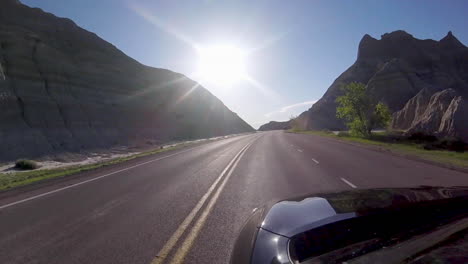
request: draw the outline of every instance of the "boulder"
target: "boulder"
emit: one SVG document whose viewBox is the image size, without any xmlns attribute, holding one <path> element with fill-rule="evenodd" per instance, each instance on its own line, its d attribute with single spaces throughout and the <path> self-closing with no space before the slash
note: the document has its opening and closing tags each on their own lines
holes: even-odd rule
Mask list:
<svg viewBox="0 0 468 264">
<path fill-rule="evenodd" d="M 457 92 L 453 89 L 447 89 L 437 92 L 424 89 L 408 102 L 404 108 L 394 114 L 392 125 L 394 128 L 404 130 L 409 134 L 420 133 L 427 134 L 431 134 L 442 137 L 458 138 L 468 142 L 468 108 L 467 101 Z"/>
<path fill-rule="evenodd" d="M 456 96 L 458 97 L 453 98 L 450 104 L 442 117 L 439 128 L 438 132 L 443 135 L 456 138 L 459 138 L 468 143 L 468 101 L 460 96 Z"/>
<path fill-rule="evenodd" d="M 424 88 L 420 91 L 412 98 L 407 102 L 403 109 L 394 113 L 391 126 L 395 129 L 404 130 L 408 129 L 411 127 L 416 116 L 422 116 L 426 110 L 432 95 L 435 92 L 431 89 L 427 88 Z"/>
<path fill-rule="evenodd" d="M 407 129 L 408 133 L 422 132 L 428 134 L 434 134 L 439 132 L 439 128 L 443 117 L 445 113 L 452 101 L 456 97 L 456 92 L 452 89 L 447 89 L 436 93 L 431 96 L 428 104 L 425 110 L 422 114 L 415 113 L 411 126 Z"/>
</svg>

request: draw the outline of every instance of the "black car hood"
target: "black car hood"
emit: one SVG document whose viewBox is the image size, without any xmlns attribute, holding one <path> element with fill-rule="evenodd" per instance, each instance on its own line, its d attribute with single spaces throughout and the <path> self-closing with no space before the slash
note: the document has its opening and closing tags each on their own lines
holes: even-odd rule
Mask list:
<svg viewBox="0 0 468 264">
<path fill-rule="evenodd" d="M 244 226 L 235 244 L 230 263 L 291 263 L 290 259 L 300 261 L 320 256 L 327 256 L 325 263 L 340 263 L 344 260 L 358 256 L 352 251 L 362 254 L 387 247 L 416 235 L 430 231 L 435 227 L 444 225 L 462 216 L 464 218 L 468 213 L 468 187 L 420 187 L 416 188 L 398 188 L 362 189 L 330 193 L 317 193 L 273 202 L 255 211 Z M 348 253 L 338 252 L 358 243 L 362 248 L 352 248 Z M 368 245 L 361 245 L 365 241 L 373 241 Z"/>
<path fill-rule="evenodd" d="M 260 227 L 268 231 L 288 237 L 303 231 L 330 223 L 342 220 L 384 211 L 411 206 L 420 203 L 426 203 L 432 201 L 437 201 L 459 197 L 468 197 L 468 188 L 464 187 L 422 187 L 418 188 L 369 189 L 359 190 L 354 190 L 335 193 L 328 193 L 307 195 L 280 201 L 270 204 L 267 209 Z"/>
</svg>

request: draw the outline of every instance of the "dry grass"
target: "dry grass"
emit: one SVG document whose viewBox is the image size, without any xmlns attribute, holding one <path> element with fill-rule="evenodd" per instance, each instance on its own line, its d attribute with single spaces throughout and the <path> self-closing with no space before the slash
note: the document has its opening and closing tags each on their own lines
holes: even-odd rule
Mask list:
<svg viewBox="0 0 468 264">
<path fill-rule="evenodd" d="M 37 170 L 21 172 L 17 172 L 0 174 L 0 190 L 3 190 L 38 182 L 49 179 L 67 176 L 70 175 L 92 170 L 102 167 L 124 162 L 137 158 L 175 149 L 185 146 L 185 144 L 181 144 L 176 146 L 162 149 L 158 149 L 137 154 L 130 156 L 117 158 L 113 159 L 103 162 L 99 162 L 94 164 L 80 165 L 67 167 L 63 168 L 49 169 Z"/>
<path fill-rule="evenodd" d="M 367 145 L 377 146 L 398 154 L 408 155 L 417 157 L 423 159 L 444 164 L 468 169 L 468 152 L 457 152 L 441 150 L 424 150 L 422 142 L 421 144 L 413 143 L 406 141 L 387 142 L 383 139 L 387 136 L 383 133 L 376 133 L 373 138 L 368 139 L 366 138 L 353 137 L 345 133 L 340 133 L 337 135 L 328 131 L 307 131 L 289 130 L 288 132 L 294 133 L 318 135 L 333 138 L 344 141 L 357 143 Z"/>
</svg>

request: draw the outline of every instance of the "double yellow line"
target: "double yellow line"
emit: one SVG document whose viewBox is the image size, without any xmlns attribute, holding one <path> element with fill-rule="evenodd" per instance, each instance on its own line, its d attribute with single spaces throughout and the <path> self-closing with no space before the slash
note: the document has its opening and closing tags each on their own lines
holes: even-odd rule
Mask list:
<svg viewBox="0 0 468 264">
<path fill-rule="evenodd" d="M 229 163 L 214 182 L 185 219 L 184 220 L 152 261 L 151 264 L 155 264 L 166 263 L 166 259 L 180 238 L 185 232 L 194 219 L 197 214 L 214 191 L 214 194 L 209 201 L 197 220 L 193 225 L 185 239 L 174 255 L 170 263 L 173 264 L 181 264 L 192 247 L 195 240 L 199 234 L 221 193 L 235 168 L 240 160 L 247 150 L 254 142 L 258 137 L 256 138 L 244 146 Z M 217 184 L 221 182 L 219 186 Z"/>
</svg>

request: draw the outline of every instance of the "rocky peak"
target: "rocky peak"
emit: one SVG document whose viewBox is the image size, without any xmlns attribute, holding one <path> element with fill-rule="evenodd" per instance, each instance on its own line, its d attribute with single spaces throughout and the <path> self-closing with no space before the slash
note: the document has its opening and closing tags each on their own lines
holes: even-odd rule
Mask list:
<svg viewBox="0 0 468 264">
<path fill-rule="evenodd" d="M 410 131 L 418 130 L 436 134 L 440 136 L 455 136 L 468 140 L 467 126 L 468 90 L 468 49 L 456 39 L 451 31 L 440 41 L 429 39 L 418 39 L 404 31 L 400 30 L 382 35 L 380 39 L 376 39 L 366 34 L 360 41 L 357 61 L 352 65 L 335 80 L 321 99 L 307 111 L 302 113 L 296 120 L 299 127 L 303 129 L 324 129 L 335 130 L 346 129 L 344 122 L 336 117 L 336 98 L 342 94 L 341 87 L 345 84 L 352 82 L 360 82 L 366 84 L 375 97 L 385 103 L 395 113 L 393 127 Z"/>
<path fill-rule="evenodd" d="M 360 45 L 364 45 L 366 43 L 372 42 L 377 40 L 368 34 L 365 34 L 361 40 L 360 43 Z"/>
<path fill-rule="evenodd" d="M 381 39 L 384 40 L 392 39 L 395 40 L 412 39 L 414 39 L 414 37 L 410 34 L 403 30 L 397 30 L 390 33 L 386 33 L 381 36 Z"/>
<path fill-rule="evenodd" d="M 374 38 L 367 34 L 365 34 L 361 40 L 359 44 L 358 53 L 358 58 L 365 56 L 366 56 L 369 51 L 370 50 L 374 47 L 375 47 L 378 40 Z"/>
<path fill-rule="evenodd" d="M 380 40 L 373 38 L 367 34 L 363 37 L 359 45 L 358 56 L 358 60 L 363 59 L 380 59 L 387 60 L 392 58 L 397 57 L 402 47 L 412 46 L 412 42 L 416 39 L 410 34 L 402 30 L 398 30 L 393 32 L 384 34 L 382 35 Z"/>
<path fill-rule="evenodd" d="M 442 45 L 448 48 L 465 48 L 465 47 L 452 33 L 452 31 L 449 31 L 446 36 L 439 41 Z"/>
</svg>

